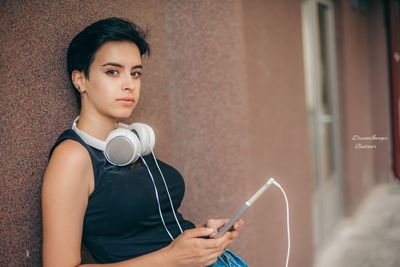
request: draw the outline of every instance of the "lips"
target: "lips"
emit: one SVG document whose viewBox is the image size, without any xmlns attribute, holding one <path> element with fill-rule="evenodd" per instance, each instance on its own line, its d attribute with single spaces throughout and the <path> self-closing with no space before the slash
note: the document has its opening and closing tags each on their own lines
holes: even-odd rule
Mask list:
<svg viewBox="0 0 400 267">
<path fill-rule="evenodd" d="M 135 104 L 135 99 L 132 97 L 126 97 L 118 99 L 117 98 L 117 102 L 125 106 L 129 106 L 133 105 L 134 102 Z"/>
<path fill-rule="evenodd" d="M 123 101 L 130 101 L 134 102 L 135 101 L 133 97 L 126 97 L 122 98 L 116 100 L 118 101 L 122 100 Z"/>
</svg>

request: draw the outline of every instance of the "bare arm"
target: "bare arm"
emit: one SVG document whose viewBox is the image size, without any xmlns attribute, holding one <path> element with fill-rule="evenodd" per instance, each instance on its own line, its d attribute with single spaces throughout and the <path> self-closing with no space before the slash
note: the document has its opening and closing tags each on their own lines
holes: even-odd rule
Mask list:
<svg viewBox="0 0 400 267">
<path fill-rule="evenodd" d="M 42 250 L 43 266 L 76 266 L 80 264 L 80 248 L 83 224 L 83 219 L 88 200 L 89 184 L 89 175 L 93 173 L 89 168 L 91 163 L 88 153 L 79 143 L 70 140 L 66 140 L 56 147 L 50 159 L 43 178 L 42 191 L 42 207 L 43 239 Z"/>
<path fill-rule="evenodd" d="M 228 244 L 229 234 L 217 239 L 206 240 L 198 237 L 209 235 L 212 230 L 203 227 L 187 230 L 168 246 L 157 251 L 125 261 L 109 264 L 81 264 L 81 245 L 84 215 L 86 210 L 90 193 L 90 179 L 93 175 L 91 160 L 87 150 L 78 142 L 71 140 L 66 140 L 57 146 L 51 157 L 43 177 L 42 192 L 42 208 L 43 238 L 42 251 L 43 267 L 73 267 L 82 266 L 151 267 L 158 266 L 171 267 L 186 266 L 190 267 L 205 266 L 214 262 Z"/>
</svg>

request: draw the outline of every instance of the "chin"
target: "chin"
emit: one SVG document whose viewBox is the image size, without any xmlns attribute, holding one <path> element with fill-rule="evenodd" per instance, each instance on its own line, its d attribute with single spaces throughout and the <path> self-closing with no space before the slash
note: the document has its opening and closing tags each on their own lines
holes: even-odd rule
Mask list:
<svg viewBox="0 0 400 267">
<path fill-rule="evenodd" d="M 120 114 L 120 115 L 115 116 L 115 118 L 119 121 L 126 120 L 124 119 L 129 119 L 131 116 L 131 114 L 123 115 Z"/>
<path fill-rule="evenodd" d="M 114 115 L 115 118 L 119 120 L 129 119 L 133 113 L 133 109 L 131 112 L 121 112 L 119 113 Z"/>
<path fill-rule="evenodd" d="M 127 119 L 129 119 L 132 115 L 135 109 L 136 105 L 135 106 L 125 107 L 119 107 L 111 109 L 109 109 L 107 113 L 109 114 L 109 116 L 114 118 L 119 121 Z"/>
</svg>

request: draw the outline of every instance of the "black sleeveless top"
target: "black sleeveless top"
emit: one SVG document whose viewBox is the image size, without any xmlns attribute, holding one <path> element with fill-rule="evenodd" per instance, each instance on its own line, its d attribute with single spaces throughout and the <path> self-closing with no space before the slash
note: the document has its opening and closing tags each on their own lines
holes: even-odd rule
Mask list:
<svg viewBox="0 0 400 267">
<path fill-rule="evenodd" d="M 159 212 L 153 183 L 146 167 L 140 158 L 134 163 L 120 167 L 110 164 L 106 159 L 102 151 L 88 145 L 71 129 L 67 129 L 59 137 L 49 152 L 49 158 L 58 144 L 67 139 L 75 140 L 84 146 L 88 151 L 92 162 L 93 168 L 95 187 L 88 200 L 88 206 L 84 217 L 82 243 L 89 249 L 96 263 L 108 263 L 119 262 L 152 252 L 168 245 L 171 240 L 163 225 Z M 183 218 L 181 214 L 177 211 L 184 196 L 185 186 L 182 176 L 175 168 L 161 161 L 157 160 L 166 181 L 177 217 L 183 230 L 196 227 L 193 223 Z M 173 214 L 165 186 L 152 155 L 151 154 L 143 157 L 147 163 L 154 178 L 158 193 L 162 212 L 166 226 L 174 238 L 180 235 L 180 231 Z"/>
</svg>

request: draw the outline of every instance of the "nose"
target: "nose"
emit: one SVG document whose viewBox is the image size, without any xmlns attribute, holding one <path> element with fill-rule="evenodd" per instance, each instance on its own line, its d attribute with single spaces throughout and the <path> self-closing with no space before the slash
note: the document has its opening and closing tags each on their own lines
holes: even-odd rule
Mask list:
<svg viewBox="0 0 400 267">
<path fill-rule="evenodd" d="M 123 81 L 122 88 L 123 90 L 127 90 L 134 91 L 136 89 L 137 85 L 137 81 L 132 77 L 130 73 L 128 74 L 130 75 L 125 75 L 125 77 Z"/>
</svg>

